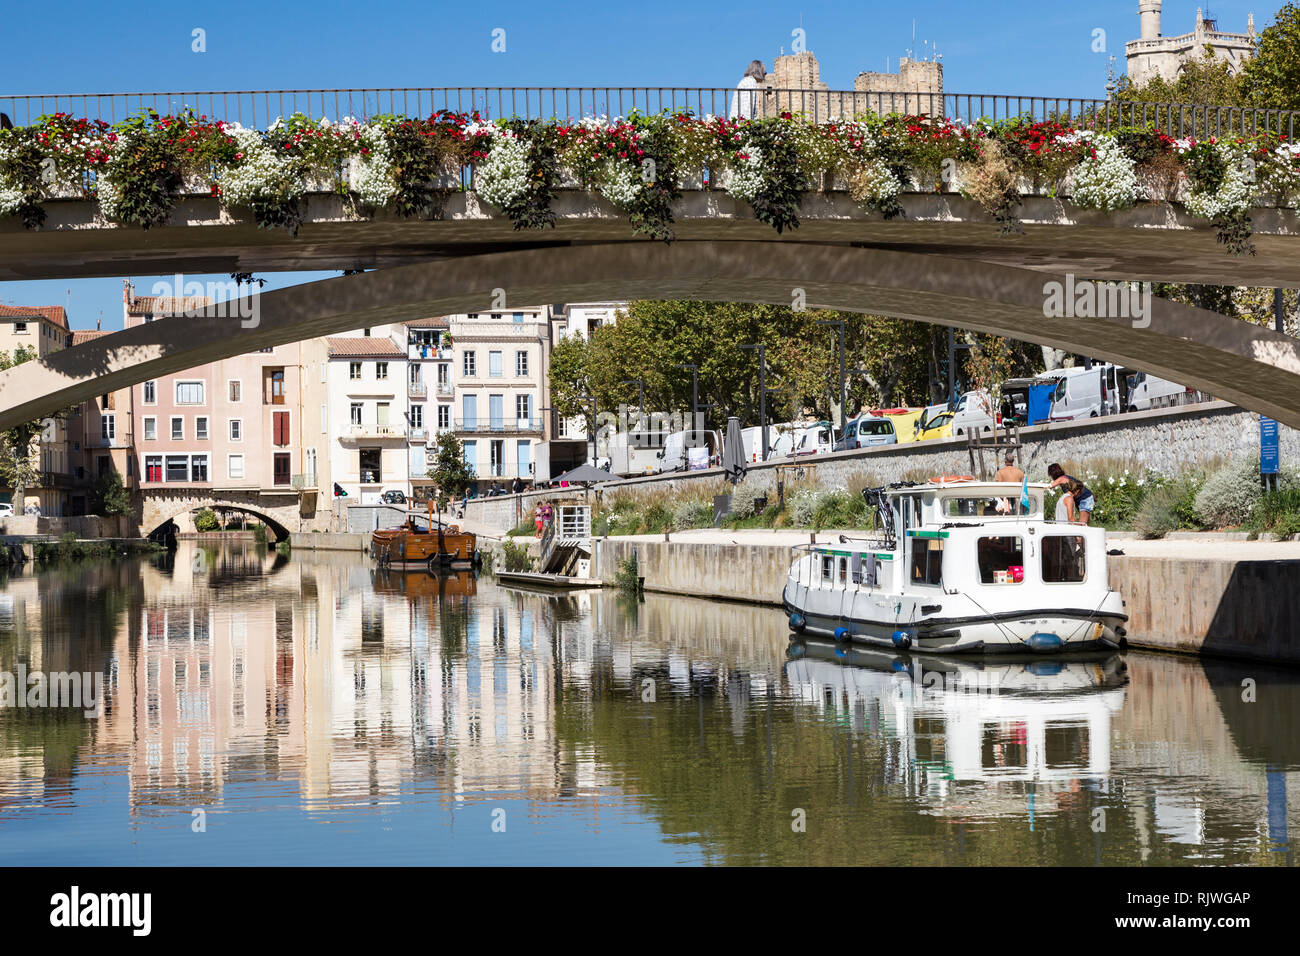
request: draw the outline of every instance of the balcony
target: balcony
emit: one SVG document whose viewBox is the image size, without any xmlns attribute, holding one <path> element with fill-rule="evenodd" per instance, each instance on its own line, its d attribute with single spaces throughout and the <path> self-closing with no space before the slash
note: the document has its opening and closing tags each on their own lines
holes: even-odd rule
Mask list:
<svg viewBox="0 0 1300 956">
<path fill-rule="evenodd" d="M 518 435 L 542 434 L 544 421 L 540 418 L 507 419 L 494 420 L 486 418 L 465 420 L 455 420 L 453 430 L 458 433 L 471 434 Z"/>
<path fill-rule="evenodd" d="M 431 345 L 411 344 L 408 348 L 408 360 L 413 361 L 425 360 L 430 361 L 440 360 L 447 361 L 452 359 L 454 351 L 450 348 L 439 348 Z"/>
<path fill-rule="evenodd" d="M 453 385 L 449 382 L 438 382 L 436 388 L 436 392 L 439 397 L 451 397 L 454 393 Z"/>
<path fill-rule="evenodd" d="M 308 491 L 317 489 L 317 473 L 293 474 L 289 485 L 295 490 L 302 491 Z"/>
<path fill-rule="evenodd" d="M 422 380 L 417 381 L 408 381 L 408 396 L 412 398 L 423 398 L 427 397 L 428 391 L 428 385 Z"/>
<path fill-rule="evenodd" d="M 408 437 L 410 441 L 417 442 L 423 442 L 427 440 L 428 435 L 427 428 L 422 427 L 412 427 L 408 429 Z"/>
<path fill-rule="evenodd" d="M 405 440 L 407 430 L 404 425 L 384 424 L 368 423 L 370 424 L 350 424 L 339 436 L 341 441 L 378 440 Z"/>
<path fill-rule="evenodd" d="M 99 437 L 90 439 L 84 443 L 88 449 L 122 449 L 130 447 L 130 441 L 128 436 L 124 434 L 110 438 Z"/>
</svg>

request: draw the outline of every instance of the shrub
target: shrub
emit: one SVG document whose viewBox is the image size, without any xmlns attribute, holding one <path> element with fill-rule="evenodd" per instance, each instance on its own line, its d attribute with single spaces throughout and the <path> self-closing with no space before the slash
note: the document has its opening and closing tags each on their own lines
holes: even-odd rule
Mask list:
<svg viewBox="0 0 1300 956">
<path fill-rule="evenodd" d="M 1250 459 L 1240 459 L 1216 471 L 1206 479 L 1195 500 L 1195 510 L 1197 519 L 1207 527 L 1216 528 L 1240 525 L 1249 520 L 1254 509 L 1263 495 L 1259 480 L 1258 463 Z"/>
<path fill-rule="evenodd" d="M 532 559 L 526 547 L 518 545 L 512 541 L 505 541 L 502 547 L 502 552 L 505 570 L 509 572 L 515 572 L 528 571 L 532 569 Z"/>
<path fill-rule="evenodd" d="M 731 494 L 731 510 L 732 514 L 742 518 L 754 516 L 755 512 L 755 505 L 758 498 L 766 496 L 766 491 L 759 488 L 756 482 L 741 481 L 734 489 Z"/>
<path fill-rule="evenodd" d="M 664 532 L 672 526 L 673 518 L 673 513 L 668 507 L 661 503 L 655 503 L 648 507 L 642 514 L 639 530 L 645 533 L 655 534 Z"/>
<path fill-rule="evenodd" d="M 514 527 L 505 533 L 508 537 L 527 536 L 535 536 L 536 532 L 535 521 L 529 518 L 524 518 Z"/>
<path fill-rule="evenodd" d="M 1273 533 L 1278 539 L 1283 540 L 1300 533 L 1300 488 L 1285 488 L 1262 494 L 1252 519 L 1252 531 Z"/>
<path fill-rule="evenodd" d="M 714 513 L 712 501 L 694 499 L 682 502 L 673 508 L 672 516 L 674 529 L 681 530 L 712 527 Z"/>
<path fill-rule="evenodd" d="M 1179 502 L 1185 496 L 1179 482 L 1158 485 L 1152 492 L 1146 495 L 1133 520 L 1134 530 L 1143 538 L 1151 539 L 1163 537 L 1167 533 L 1178 529 L 1181 525 L 1178 509 Z"/>
<path fill-rule="evenodd" d="M 220 528 L 220 522 L 217 515 L 211 510 L 206 508 L 197 512 L 194 518 L 194 524 L 196 531 L 201 533 L 215 531 Z"/>
<path fill-rule="evenodd" d="M 615 578 L 615 583 L 621 591 L 631 594 L 636 594 L 639 590 L 639 573 L 637 556 L 635 552 L 621 560 Z"/>
</svg>

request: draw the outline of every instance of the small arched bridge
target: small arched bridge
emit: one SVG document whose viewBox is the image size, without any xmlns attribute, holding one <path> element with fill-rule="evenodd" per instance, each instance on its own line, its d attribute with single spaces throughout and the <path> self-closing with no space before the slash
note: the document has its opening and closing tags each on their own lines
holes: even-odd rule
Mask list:
<svg viewBox="0 0 1300 956">
<path fill-rule="evenodd" d="M 149 536 L 181 515 L 201 509 L 236 512 L 258 519 L 266 525 L 275 541 L 287 540 L 291 529 L 298 528 L 299 508 L 295 494 L 283 496 L 284 505 L 272 503 L 257 492 L 223 492 L 218 495 L 197 494 L 193 492 L 146 488 L 140 493 L 140 535 Z"/>
</svg>

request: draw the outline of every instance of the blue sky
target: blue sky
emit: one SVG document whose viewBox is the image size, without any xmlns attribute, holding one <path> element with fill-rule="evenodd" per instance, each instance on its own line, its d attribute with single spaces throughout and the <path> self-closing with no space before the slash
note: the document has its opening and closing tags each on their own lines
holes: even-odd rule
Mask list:
<svg viewBox="0 0 1300 956">
<path fill-rule="evenodd" d="M 857 72 L 893 69 L 912 45 L 914 19 L 918 56 L 930 45 L 942 54 L 946 92 L 1102 98 L 1110 54 L 1124 71 L 1123 43 L 1137 36 L 1137 0 L 1099 0 L 1086 4 L 1036 0 L 915 0 L 911 4 L 731 2 L 637 1 L 610 4 L 541 2 L 447 3 L 259 2 L 233 0 L 217 5 L 75 0 L 54 5 L 8 4 L 5 11 L 0 94 L 247 89 L 480 86 L 731 86 L 753 58 L 771 62 L 801 27 L 831 89 L 851 88 Z M 0 283 L 0 304 L 42 305 L 70 303 L 73 328 L 93 328 L 102 309 L 105 329 L 121 327 L 121 278 L 92 280 Z M 1164 33 L 1190 32 L 1198 4 L 1208 6 L 1224 30 L 1242 31 L 1252 9 L 1261 30 L 1270 21 L 1281 0 L 1258 6 L 1248 0 L 1164 0 Z M 268 275 L 267 291 L 316 275 Z M 505 53 L 492 52 L 492 31 L 505 29 Z M 192 52 L 193 30 L 205 30 L 206 53 Z M 1106 53 L 1093 52 L 1095 30 L 1105 30 Z M 148 293 L 156 277 L 135 277 L 139 292 Z"/>
</svg>

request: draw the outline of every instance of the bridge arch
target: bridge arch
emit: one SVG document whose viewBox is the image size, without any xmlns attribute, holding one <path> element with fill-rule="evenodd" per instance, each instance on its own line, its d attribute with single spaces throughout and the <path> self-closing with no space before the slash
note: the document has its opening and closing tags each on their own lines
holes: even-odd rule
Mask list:
<svg viewBox="0 0 1300 956">
<path fill-rule="evenodd" d="M 0 429 L 113 390 L 218 359 L 311 337 L 423 316 L 483 310 L 500 289 L 511 303 L 659 298 L 789 304 L 801 288 L 809 306 L 879 314 L 1005 336 L 1119 363 L 1167 378 L 1300 428 L 1300 341 L 1219 314 L 1156 298 L 1151 301 L 1147 324 L 1116 318 L 1045 316 L 1048 282 L 1069 283 L 1069 277 L 1019 267 L 925 253 L 834 243 L 702 240 L 666 244 L 637 241 L 551 246 L 463 256 L 318 281 L 264 294 L 256 327 L 242 328 L 239 320 L 215 316 L 216 308 L 138 326 L 50 355 L 41 363 L 26 363 L 0 374 Z"/>
<path fill-rule="evenodd" d="M 264 523 L 270 531 L 275 542 L 287 540 L 291 529 L 286 525 L 287 515 L 272 514 L 281 509 L 269 508 L 262 505 L 219 498 L 206 498 L 189 494 L 180 495 L 149 490 L 142 494 L 140 531 L 142 536 L 150 537 L 182 515 L 205 508 L 215 510 L 233 511 L 256 518 Z M 285 507 L 293 516 L 297 514 L 297 502 Z"/>
</svg>

